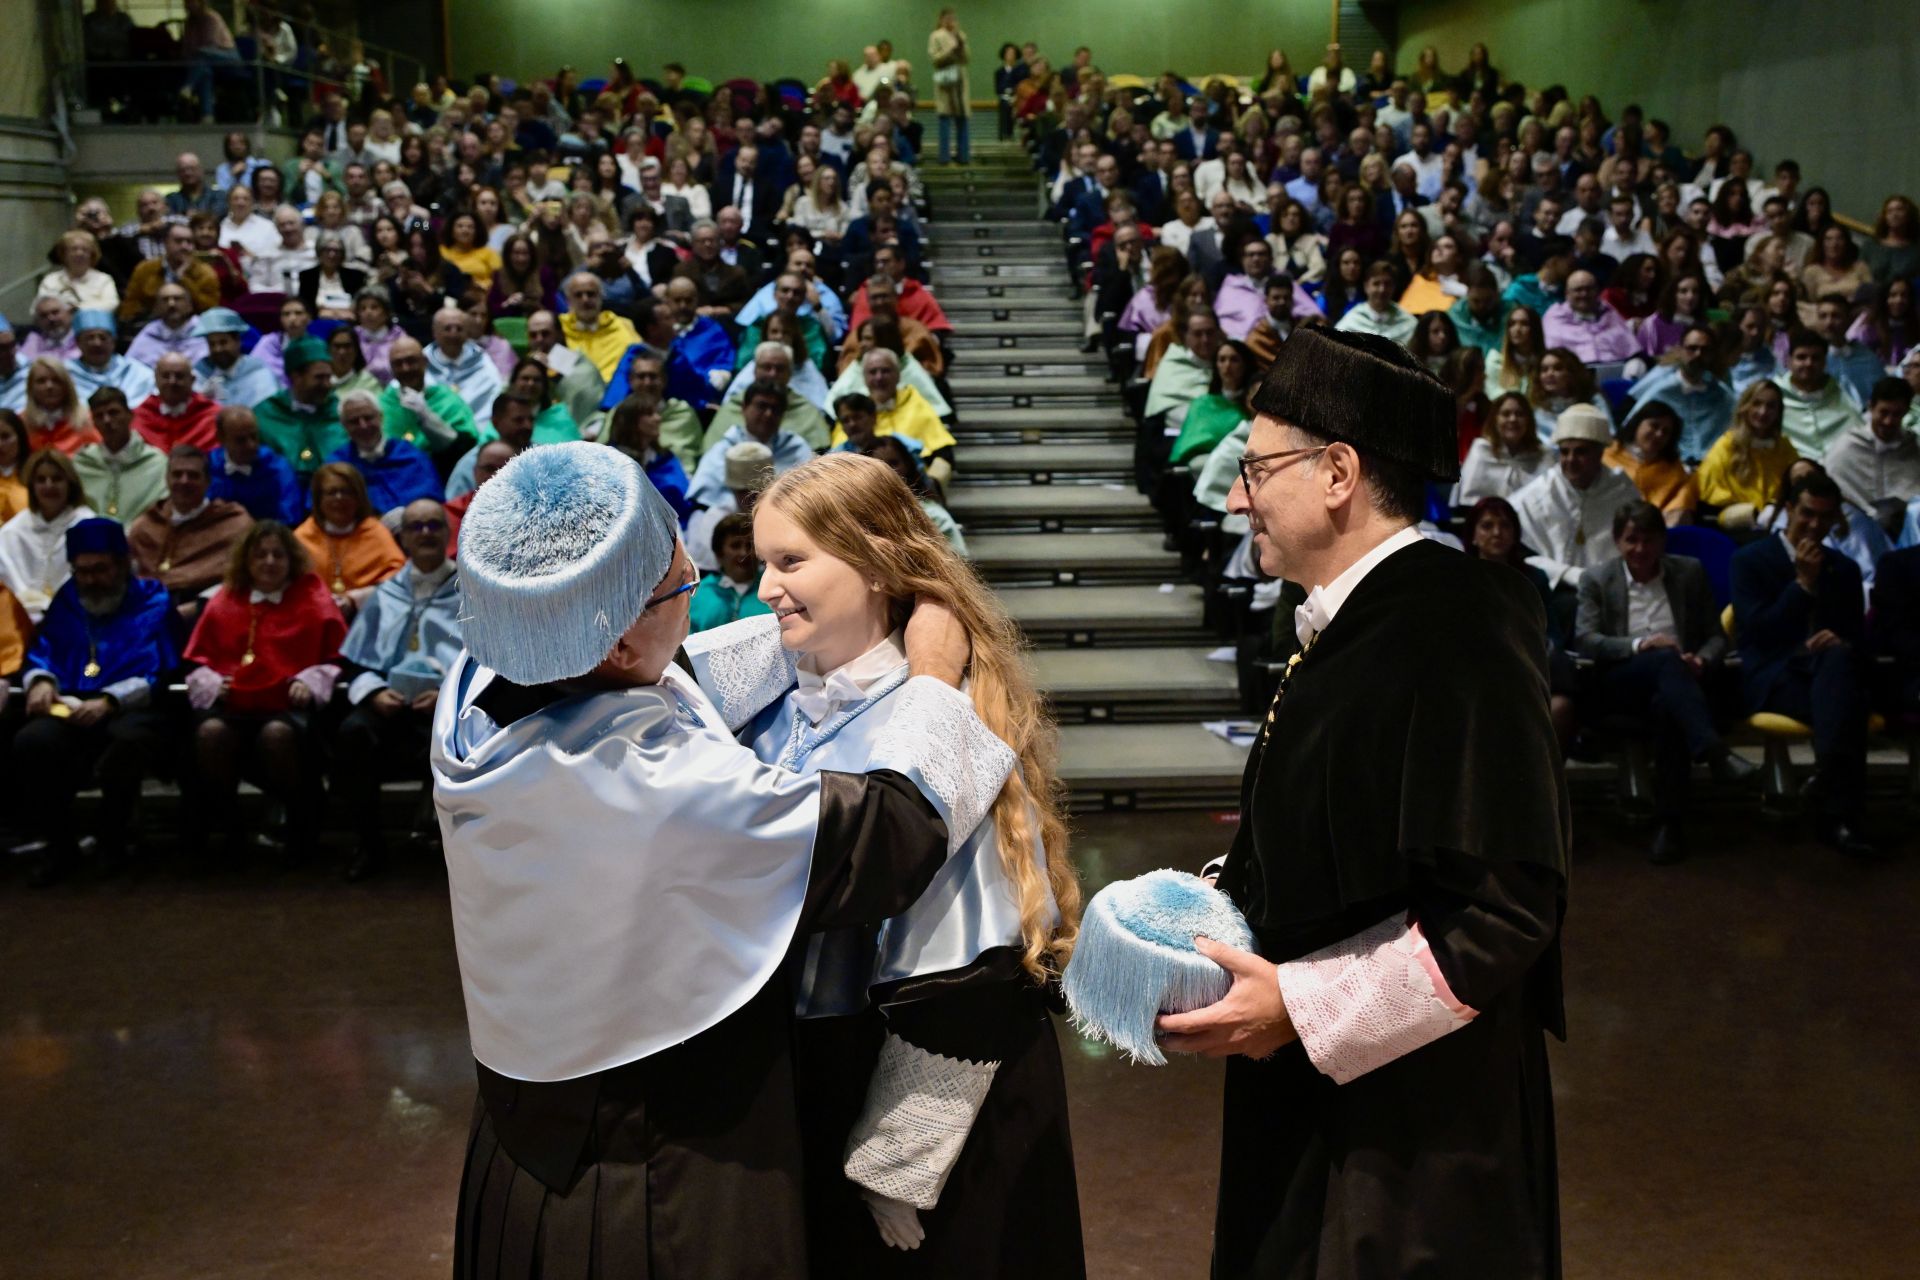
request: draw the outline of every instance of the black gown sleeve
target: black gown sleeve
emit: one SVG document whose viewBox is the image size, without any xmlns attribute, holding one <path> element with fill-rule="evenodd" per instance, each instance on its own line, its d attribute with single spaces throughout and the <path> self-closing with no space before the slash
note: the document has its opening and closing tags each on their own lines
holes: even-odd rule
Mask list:
<svg viewBox="0 0 1920 1280">
<path fill-rule="evenodd" d="M 1423 864 L 1412 893 L 1411 911 L 1455 997 L 1473 1009 L 1486 1009 L 1517 985 L 1525 983 L 1526 1004 L 1543 1025 L 1564 1038 L 1564 1019 L 1561 1011 L 1558 938 L 1565 897 L 1565 883 L 1551 870 L 1528 862 L 1496 862 L 1454 853 L 1441 853 Z"/>
<path fill-rule="evenodd" d="M 1015 1049 L 1023 1034 L 1022 1021 L 1042 996 L 1040 990 L 1025 976 L 1017 947 L 991 947 L 968 965 L 942 973 L 909 978 L 874 991 L 874 1000 L 884 1014 L 889 1030 L 921 1050 L 947 1057 L 978 1062 L 1002 1061 Z"/>
<path fill-rule="evenodd" d="M 822 771 L 821 812 L 798 934 L 882 922 L 908 908 L 930 884 L 948 854 L 948 834 L 945 820 L 912 782 L 895 771 L 879 770 L 867 774 Z"/>
</svg>

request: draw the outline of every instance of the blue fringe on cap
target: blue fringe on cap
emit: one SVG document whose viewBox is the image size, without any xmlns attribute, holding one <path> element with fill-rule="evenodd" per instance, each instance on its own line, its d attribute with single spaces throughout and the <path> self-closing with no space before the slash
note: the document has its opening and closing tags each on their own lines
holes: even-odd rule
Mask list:
<svg viewBox="0 0 1920 1280">
<path fill-rule="evenodd" d="M 1231 987 L 1231 974 L 1193 948 L 1197 934 L 1242 950 L 1252 950 L 1253 937 L 1242 915 L 1227 897 L 1192 874 L 1164 869 L 1105 886 L 1087 904 L 1072 957 L 1061 979 L 1074 1024 L 1086 1036 L 1112 1044 L 1135 1062 L 1163 1066 L 1166 1060 L 1155 1039 L 1154 1022 L 1158 1014 L 1187 1012 L 1219 1001 Z"/>
<path fill-rule="evenodd" d="M 515 457 L 478 491 L 460 529 L 459 558 L 464 613 L 462 637 L 476 660 L 517 684 L 535 685 L 573 678 L 593 670 L 640 615 L 670 567 L 678 534 L 677 520 L 637 462 L 617 449 L 587 441 L 538 446 Z"/>
</svg>

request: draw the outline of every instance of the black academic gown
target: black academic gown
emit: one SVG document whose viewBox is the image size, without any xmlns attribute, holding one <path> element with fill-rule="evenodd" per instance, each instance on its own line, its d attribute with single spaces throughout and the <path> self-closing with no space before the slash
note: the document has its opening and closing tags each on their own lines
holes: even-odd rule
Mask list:
<svg viewBox="0 0 1920 1280">
<path fill-rule="evenodd" d="M 542 1083 L 513 1080 L 476 1063 L 480 1085 L 456 1217 L 455 1280 L 633 1278 L 637 1280 L 788 1280 L 808 1276 L 801 1147 L 793 1065 L 793 993 L 784 968 L 741 1009 L 680 1045 L 625 1065 L 567 1081 Z M 904 910 L 928 887 L 947 855 L 947 831 L 934 806 L 902 775 L 881 771 L 870 774 L 822 773 L 821 815 L 797 939 L 817 930 L 879 922 Z M 486 709 L 502 725 L 540 708 L 542 690 L 511 691 Z"/>
<path fill-rule="evenodd" d="M 1242 823 L 1218 885 L 1243 909 L 1264 958 L 1284 964 L 1410 910 L 1456 997 L 1480 1013 L 1462 1028 L 1342 1086 L 1318 1071 L 1297 1041 L 1263 1061 L 1229 1059 L 1213 1275 L 1220 1280 L 1357 1280 L 1394 1277 L 1558 1277 L 1560 1269 L 1553 1127 L 1544 1031 L 1563 1036 L 1557 931 L 1564 912 L 1569 824 L 1564 784 L 1549 717 L 1542 604 L 1524 577 L 1424 540 L 1388 556 L 1360 582 L 1282 689 L 1268 738 L 1254 746 L 1243 781 Z"/>
<path fill-rule="evenodd" d="M 809 1235 L 813 1276 L 942 1280 L 1026 1277 L 1079 1280 L 1086 1272 L 1062 1060 L 1044 992 L 1025 974 L 1014 947 L 992 948 L 963 969 L 896 982 L 873 991 L 874 1007 L 858 1016 L 808 1019 L 800 1024 L 798 1069 L 808 1185 Z M 889 1031 L 921 1049 L 950 1058 L 1000 1062 L 985 1100 L 934 1208 L 919 1214 L 926 1238 L 915 1251 L 888 1248 L 843 1167 L 850 1131 L 858 1119 L 882 1040 Z"/>
</svg>

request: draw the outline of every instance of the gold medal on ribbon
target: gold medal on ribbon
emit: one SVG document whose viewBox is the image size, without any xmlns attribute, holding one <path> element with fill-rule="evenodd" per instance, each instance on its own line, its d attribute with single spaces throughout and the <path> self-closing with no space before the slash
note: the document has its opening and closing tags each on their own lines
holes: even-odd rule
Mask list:
<svg viewBox="0 0 1920 1280">
<path fill-rule="evenodd" d="M 83 676 L 88 679 L 97 678 L 101 673 L 101 667 L 96 661 L 88 661 L 83 668 Z"/>
</svg>

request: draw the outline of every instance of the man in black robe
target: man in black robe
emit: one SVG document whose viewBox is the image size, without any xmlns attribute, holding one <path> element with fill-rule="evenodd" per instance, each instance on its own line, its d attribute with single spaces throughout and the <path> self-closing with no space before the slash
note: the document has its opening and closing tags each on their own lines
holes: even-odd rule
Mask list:
<svg viewBox="0 0 1920 1280">
<path fill-rule="evenodd" d="M 1167 1049 L 1229 1057 L 1213 1274 L 1218 1280 L 1406 1276 L 1540 1277 L 1560 1274 L 1553 1130 L 1544 1030 L 1563 1036 L 1557 941 L 1566 891 L 1567 804 L 1549 712 L 1543 606 L 1523 575 L 1424 540 L 1412 526 L 1424 507 L 1424 483 L 1458 474 L 1452 396 L 1400 346 L 1376 337 L 1303 329 L 1291 337 L 1253 401 L 1255 421 L 1228 509 L 1249 517 L 1262 570 L 1311 589 L 1295 618 L 1300 645 L 1245 769 L 1241 826 L 1217 881 L 1247 916 L 1257 952 L 1200 943 L 1235 979 L 1227 997 L 1208 1008 L 1159 1020 Z"/>
</svg>

